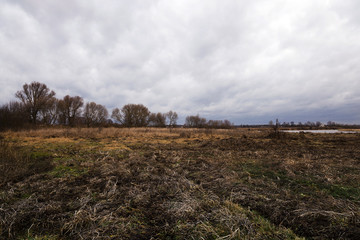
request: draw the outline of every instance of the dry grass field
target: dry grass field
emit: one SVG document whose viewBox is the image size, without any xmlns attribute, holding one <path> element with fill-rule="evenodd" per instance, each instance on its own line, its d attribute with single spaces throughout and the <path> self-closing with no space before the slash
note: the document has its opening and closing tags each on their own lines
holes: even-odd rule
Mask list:
<svg viewBox="0 0 360 240">
<path fill-rule="evenodd" d="M 360 134 L 301 134 L 283 133 L 277 134 L 265 129 L 202 130 L 192 129 L 160 129 L 146 128 L 134 129 L 116 128 L 88 129 L 84 128 L 58 129 L 53 128 L 2 133 L 0 137 L 0 239 L 220 239 L 358 239 L 360 235 Z"/>
</svg>

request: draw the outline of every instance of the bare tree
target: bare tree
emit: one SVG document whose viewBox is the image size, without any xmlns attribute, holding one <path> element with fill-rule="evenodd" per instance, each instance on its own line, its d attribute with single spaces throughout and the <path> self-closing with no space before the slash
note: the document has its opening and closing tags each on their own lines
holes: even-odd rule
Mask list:
<svg viewBox="0 0 360 240">
<path fill-rule="evenodd" d="M 225 128 L 233 128 L 234 126 L 234 124 L 228 120 L 226 118 L 223 122 L 222 127 Z"/>
<path fill-rule="evenodd" d="M 116 109 L 113 109 L 112 113 L 111 118 L 115 120 L 119 123 L 123 124 L 123 120 L 121 112 L 122 111 L 118 108 L 114 108 Z"/>
<path fill-rule="evenodd" d="M 91 103 L 87 103 L 84 110 L 84 115 L 85 121 L 88 127 L 93 126 L 100 126 L 106 123 L 108 116 L 108 112 L 105 106 L 98 104 L 97 104 L 94 102 L 89 102 Z"/>
<path fill-rule="evenodd" d="M 128 104 L 124 106 L 123 107 L 121 111 L 122 111 L 123 119 L 123 123 L 125 126 L 132 127 L 140 127 L 147 126 L 148 120 L 148 119 L 150 112 L 147 107 L 141 104 Z"/>
<path fill-rule="evenodd" d="M 112 111 L 112 115 L 111 117 L 122 124 L 127 127 L 140 127 L 147 126 L 150 113 L 150 112 L 147 107 L 141 104 L 126 104 L 120 111 L 117 107 Z"/>
<path fill-rule="evenodd" d="M 83 100 L 80 96 L 71 97 L 67 94 L 63 99 L 58 101 L 58 114 L 60 123 L 65 124 L 73 127 L 76 121 L 81 115 L 81 108 L 83 105 Z"/>
<path fill-rule="evenodd" d="M 328 121 L 327 124 L 327 126 L 335 126 L 338 124 L 336 122 L 332 121 Z"/>
<path fill-rule="evenodd" d="M 149 116 L 148 123 L 150 126 L 157 127 L 165 127 L 166 125 L 166 115 L 162 113 L 158 112 L 160 113 L 151 113 Z"/>
<path fill-rule="evenodd" d="M 155 127 L 157 126 L 156 119 L 156 113 L 150 113 L 149 117 L 148 118 L 148 126 Z"/>
<path fill-rule="evenodd" d="M 170 111 L 167 114 L 166 112 L 166 116 L 168 120 L 168 125 L 171 127 L 175 127 L 177 123 L 178 118 L 178 114 L 176 112 Z"/>
<path fill-rule="evenodd" d="M 203 118 L 198 115 L 194 116 L 187 116 L 185 121 L 185 125 L 188 127 L 201 128 L 206 126 L 206 118 Z"/>
<path fill-rule="evenodd" d="M 55 92 L 50 90 L 45 84 L 37 82 L 33 82 L 30 84 L 24 84 L 22 90 L 16 92 L 15 96 L 22 101 L 27 112 L 29 116 L 30 120 L 33 124 L 36 124 L 38 115 L 39 112 L 47 108 L 49 104 L 49 101 L 51 101 L 55 95 Z"/>
<path fill-rule="evenodd" d="M 58 108 L 57 110 L 59 100 L 54 97 L 49 100 L 49 101 L 46 108 L 42 109 L 40 112 L 41 117 L 41 121 L 42 123 L 47 125 L 51 125 L 56 123 L 58 118 Z"/>
</svg>

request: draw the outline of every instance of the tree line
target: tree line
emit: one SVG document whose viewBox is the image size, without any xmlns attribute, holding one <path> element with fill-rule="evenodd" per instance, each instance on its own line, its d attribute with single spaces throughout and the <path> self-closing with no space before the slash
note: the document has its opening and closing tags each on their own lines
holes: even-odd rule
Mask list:
<svg viewBox="0 0 360 240">
<path fill-rule="evenodd" d="M 173 127 L 177 125 L 178 116 L 176 112 L 170 111 L 166 113 L 151 113 L 148 108 L 141 104 L 127 104 L 120 109 L 118 108 L 113 109 L 111 117 L 115 122 L 109 119 L 109 113 L 105 106 L 94 102 L 90 102 L 84 103 L 83 97 L 77 96 L 73 96 L 67 95 L 60 99 L 55 97 L 56 93 L 48 88 L 45 83 L 33 82 L 29 84 L 24 84 L 22 89 L 16 92 L 15 96 L 19 101 L 12 101 L 0 107 L 0 129 L 7 129 L 22 128 L 37 125 L 61 125 L 72 126 L 85 125 L 89 127 L 93 127 L 113 125 L 121 125 L 127 127 L 142 127 L 146 126 L 159 127 L 163 127 L 168 126 Z"/>
<path fill-rule="evenodd" d="M 323 123 L 319 121 L 314 122 L 312 121 L 307 121 L 303 123 L 301 122 L 296 123 L 293 121 L 289 122 L 285 122 L 285 121 L 281 123 L 277 118 L 275 122 L 271 120 L 269 121 L 268 126 L 273 127 L 292 127 L 311 128 L 309 129 L 316 128 L 324 127 L 331 128 L 337 127 L 350 128 L 359 128 L 359 125 L 353 124 L 343 124 L 332 121 L 328 121 L 327 123 Z"/>
<path fill-rule="evenodd" d="M 141 104 L 126 104 L 120 109 L 115 107 L 110 114 L 104 105 L 93 102 L 84 103 L 83 97 L 67 95 L 60 99 L 55 97 L 56 93 L 48 88 L 45 83 L 33 82 L 32 83 L 23 85 L 22 89 L 14 93 L 18 101 L 11 101 L 8 103 L 0 106 L 0 130 L 9 129 L 25 128 L 37 125 L 63 125 L 72 127 L 81 125 L 89 127 L 112 126 L 112 125 L 128 127 L 143 127 L 147 126 L 154 127 L 173 127 L 177 126 L 178 114 L 172 110 L 166 113 L 156 113 L 150 112 L 148 108 Z M 184 127 L 195 128 L 231 128 L 235 125 L 228 120 L 208 120 L 198 115 L 191 115 L 186 117 Z M 318 127 L 322 126 L 333 127 L 337 126 L 346 127 L 358 127 L 358 125 L 346 125 L 337 123 L 330 121 L 323 125 L 320 121 L 314 122 L 309 121 L 304 123 L 286 122 L 280 123 L 277 118 L 275 123 L 270 120 L 268 126 L 298 127 Z M 249 127 L 248 125 L 242 127 Z"/>
</svg>

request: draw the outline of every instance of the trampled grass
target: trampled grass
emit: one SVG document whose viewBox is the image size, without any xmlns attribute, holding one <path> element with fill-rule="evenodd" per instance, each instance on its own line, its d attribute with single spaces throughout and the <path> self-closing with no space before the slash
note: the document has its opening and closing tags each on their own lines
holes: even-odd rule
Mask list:
<svg viewBox="0 0 360 240">
<path fill-rule="evenodd" d="M 65 129 L 43 129 L 3 133 L 0 146 L 0 239 L 302 239 L 356 239 L 360 234 L 360 148 L 360 136 L 356 134 L 282 134 L 275 137 L 266 130 L 234 129 L 230 130 L 164 129 L 141 128 L 137 129 L 111 128 L 95 129 L 79 128 Z"/>
</svg>

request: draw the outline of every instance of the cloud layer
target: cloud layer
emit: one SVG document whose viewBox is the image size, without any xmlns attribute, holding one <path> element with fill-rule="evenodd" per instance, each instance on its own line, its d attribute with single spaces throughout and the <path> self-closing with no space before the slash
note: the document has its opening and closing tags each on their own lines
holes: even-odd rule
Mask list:
<svg viewBox="0 0 360 240">
<path fill-rule="evenodd" d="M 93 101 L 105 105 L 110 109 L 130 103 L 143 103 L 153 112 L 175 110 L 182 116 L 197 114 L 213 119 L 227 118 L 236 123 L 266 123 L 271 119 L 278 118 L 282 121 L 338 121 L 346 123 L 360 123 L 360 17 L 357 11 L 360 7 L 360 2 L 355 0 L 297 0 L 291 1 L 239 0 L 202 0 L 102 1 L 98 0 L 68 1 L 35 1 L 29 0 L 17 1 L 5 0 L 0 2 L 0 80 L 1 86 L 0 103 L 5 103 L 14 98 L 14 94 L 25 83 L 36 81 L 44 82 L 61 97 L 67 94 L 83 96 L 86 101 Z"/>
</svg>

